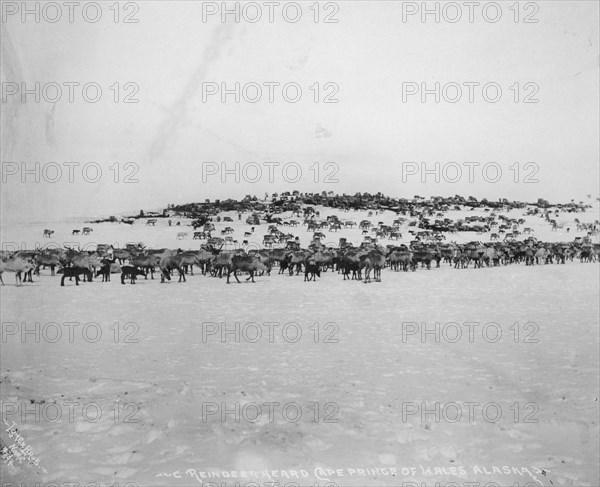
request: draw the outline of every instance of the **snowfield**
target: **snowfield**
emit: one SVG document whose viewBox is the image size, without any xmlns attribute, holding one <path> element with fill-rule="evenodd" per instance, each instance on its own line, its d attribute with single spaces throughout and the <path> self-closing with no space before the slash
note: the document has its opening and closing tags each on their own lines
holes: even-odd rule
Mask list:
<svg viewBox="0 0 600 487">
<path fill-rule="evenodd" d="M 47 269 L 31 283 L 15 288 L 13 274 L 5 274 L 2 290 L 2 350 L 0 370 L 3 424 L 0 439 L 9 446 L 13 441 L 5 430 L 13 423 L 40 462 L 38 467 L 24 463 L 1 467 L 4 483 L 95 482 L 99 485 L 178 486 L 251 484 L 369 486 L 458 484 L 599 486 L 599 283 L 598 264 L 574 262 L 563 265 L 511 266 L 457 270 L 445 263 L 438 269 L 403 273 L 383 269 L 381 283 L 344 282 L 341 275 L 328 271 L 316 283 L 274 272 L 240 284 L 197 274 L 184 283 L 139 279 L 136 285 L 121 285 L 118 274 L 111 281 L 60 285 Z M 152 247 L 197 248 L 201 242 L 191 240 L 192 227 L 170 227 L 160 218 L 155 228 L 142 225 L 98 224 L 90 237 L 69 235 L 84 222 L 3 225 L 1 240 L 30 248 L 50 242 L 111 243 L 143 242 Z M 540 217 L 525 218 L 540 240 L 571 241 L 578 233 L 554 232 Z M 360 231 L 356 228 L 326 235 L 334 245 L 341 236 L 360 244 Z M 232 225 L 240 243 L 249 226 L 235 218 L 233 223 L 216 223 L 217 230 Z M 459 234 L 447 237 L 447 241 L 489 240 L 489 235 Z M 282 230 L 298 235 L 306 247 L 310 235 L 303 226 Z M 594 221 L 597 211 L 560 217 Z M 358 222 L 367 217 L 365 211 L 339 215 Z M 388 212 L 368 219 L 390 223 L 396 217 Z M 268 225 L 261 224 L 251 241 L 260 243 Z M 41 239 L 44 227 L 55 229 L 54 239 Z M 176 241 L 178 230 L 190 233 L 186 240 Z M 402 227 L 403 242 L 409 242 L 408 227 Z M 322 218 L 336 211 L 321 209 Z M 522 210 L 507 216 L 522 217 Z"/>
</svg>

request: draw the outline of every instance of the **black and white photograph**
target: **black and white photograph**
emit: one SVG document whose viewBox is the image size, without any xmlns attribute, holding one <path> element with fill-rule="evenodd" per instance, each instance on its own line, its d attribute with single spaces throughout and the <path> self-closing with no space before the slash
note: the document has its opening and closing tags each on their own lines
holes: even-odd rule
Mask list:
<svg viewBox="0 0 600 487">
<path fill-rule="evenodd" d="M 596 487 L 600 486 L 600 2 L 594 0 L 405 1 L 401 0 L 95 0 L 0 0 L 0 487 Z"/>
</svg>

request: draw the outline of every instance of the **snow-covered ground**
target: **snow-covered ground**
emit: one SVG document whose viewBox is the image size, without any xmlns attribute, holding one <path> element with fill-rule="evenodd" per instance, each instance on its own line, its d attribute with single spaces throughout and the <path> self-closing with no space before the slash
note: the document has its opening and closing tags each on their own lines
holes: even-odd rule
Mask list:
<svg viewBox="0 0 600 487">
<path fill-rule="evenodd" d="M 303 276 L 276 275 L 258 277 L 255 283 L 225 285 L 225 280 L 195 275 L 185 283 L 138 280 L 138 284 L 122 286 L 116 274 L 110 283 L 59 284 L 46 270 L 34 283 L 15 288 L 12 274 L 5 275 L 2 290 L 2 335 L 1 378 L 2 414 L 31 447 L 46 472 L 32 465 L 2 466 L 2 482 L 69 482 L 149 486 L 190 486 L 208 482 L 226 485 L 274 482 L 292 485 L 399 486 L 404 482 L 515 485 L 599 486 L 598 460 L 599 284 L 598 264 L 565 264 L 456 270 L 450 267 L 406 273 L 383 270 L 381 283 L 366 285 L 327 271 L 317 283 L 303 283 Z M 69 233 L 83 223 L 17 224 L 2 227 L 2 243 L 30 248 L 50 242 L 111 243 L 143 242 L 151 247 L 198 248 L 190 227 L 168 227 L 162 218 L 156 226 L 96 224 L 90 237 L 72 237 Z M 541 218 L 528 216 L 526 224 L 540 240 L 571 241 L 579 233 L 553 232 Z M 334 245 L 341 236 L 359 244 L 361 234 L 357 229 L 325 234 Z M 236 221 L 216 225 L 235 227 L 234 237 L 241 242 L 248 224 Z M 590 222 L 598 218 L 597 211 L 560 216 Z M 487 240 L 490 235 L 456 234 L 447 240 Z M 300 236 L 305 247 L 311 234 L 302 227 L 285 229 Z M 339 217 L 361 221 L 367 213 L 349 212 Z M 251 241 L 260 242 L 268 227 L 262 224 Z M 390 213 L 369 218 L 390 223 L 395 217 Z M 41 238 L 44 227 L 55 229 L 54 239 Z M 177 231 L 189 231 L 188 240 L 176 241 Z M 12 442 L 2 424 L 2 441 Z M 405 243 L 410 239 L 406 227 L 402 229 Z M 522 210 L 508 215 L 521 218 Z"/>
</svg>

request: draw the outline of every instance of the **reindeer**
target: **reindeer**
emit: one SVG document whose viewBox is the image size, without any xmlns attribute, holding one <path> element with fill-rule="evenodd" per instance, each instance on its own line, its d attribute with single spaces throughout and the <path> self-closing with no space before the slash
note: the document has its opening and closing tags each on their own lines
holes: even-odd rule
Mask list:
<svg viewBox="0 0 600 487">
<path fill-rule="evenodd" d="M 79 275 L 82 274 L 84 275 L 84 282 L 86 276 L 91 282 L 92 275 L 91 271 L 87 268 L 76 266 L 70 267 L 63 267 L 59 272 L 63 273 L 61 280 L 61 287 L 64 286 L 64 282 L 66 277 L 70 278 L 75 277 L 77 287 L 79 284 Z"/>
<path fill-rule="evenodd" d="M 130 283 L 135 285 L 137 276 L 146 276 L 146 273 L 142 270 L 134 266 L 121 266 L 121 284 L 125 285 L 125 279 L 130 277 Z"/>
<path fill-rule="evenodd" d="M 316 277 L 321 277 L 320 270 L 320 265 L 313 259 L 308 259 L 305 263 L 305 271 L 304 282 L 313 280 L 317 281 Z"/>
<path fill-rule="evenodd" d="M 25 259 L 20 256 L 16 255 L 11 258 L 5 261 L 0 261 L 0 283 L 4 285 L 2 274 L 7 271 L 15 273 L 16 285 L 17 286 L 21 285 L 23 281 L 22 278 L 22 274 L 26 275 L 31 272 L 36 268 L 36 264 L 30 259 Z"/>
<path fill-rule="evenodd" d="M 102 277 L 102 281 L 100 282 L 109 282 L 110 280 L 111 268 L 111 261 L 109 261 L 105 259 L 106 260 L 102 260 L 103 264 L 98 270 L 96 273 L 96 278 L 100 276 Z"/>
<path fill-rule="evenodd" d="M 231 258 L 231 263 L 228 267 L 227 280 L 228 285 L 230 282 L 230 276 L 232 272 L 238 283 L 241 283 L 237 276 L 237 271 L 244 271 L 249 273 L 249 277 L 245 281 L 251 280 L 255 284 L 254 274 L 259 271 L 267 272 L 269 268 L 261 261 L 259 257 L 247 255 L 236 255 Z"/>
</svg>

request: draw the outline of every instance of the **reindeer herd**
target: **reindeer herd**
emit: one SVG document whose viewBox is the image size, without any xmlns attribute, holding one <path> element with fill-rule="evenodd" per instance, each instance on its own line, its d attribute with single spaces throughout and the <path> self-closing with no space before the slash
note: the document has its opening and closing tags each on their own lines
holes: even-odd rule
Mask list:
<svg viewBox="0 0 600 487">
<path fill-rule="evenodd" d="M 162 284 L 176 276 L 179 282 L 187 282 L 187 276 L 194 276 L 194 266 L 204 276 L 219 278 L 225 277 L 228 284 L 232 275 L 239 284 L 239 274 L 247 274 L 247 281 L 255 282 L 255 276 L 270 275 L 275 267 L 279 273 L 294 276 L 304 275 L 305 282 L 316 282 L 323 272 L 337 273 L 345 281 L 380 281 L 384 268 L 394 272 L 438 268 L 445 263 L 455 269 L 494 267 L 521 264 L 532 266 L 543 264 L 564 264 L 568 261 L 597 262 L 600 251 L 599 245 L 591 242 L 591 235 L 598 234 L 598 223 L 584 224 L 576 220 L 578 231 L 589 231 L 587 236 L 577 237 L 571 242 L 553 243 L 536 240 L 531 227 L 519 228 L 526 223 L 524 219 L 512 219 L 492 212 L 488 215 L 467 217 L 456 222 L 429 210 L 410 220 L 400 217 L 388 225 L 381 221 L 376 224 L 367 219 L 357 222 L 331 215 L 321 221 L 319 212 L 304 212 L 304 222 L 294 220 L 301 212 L 293 214 L 291 219 L 267 217 L 267 231 L 262 240 L 262 248 L 249 249 L 245 239 L 242 248 L 224 249 L 225 245 L 233 243 L 230 236 L 235 230 L 229 226 L 221 230 L 221 237 L 211 237 L 216 228 L 211 222 L 201 225 L 202 231 L 194 232 L 194 237 L 204 241 L 199 250 L 149 249 L 140 244 L 129 244 L 124 249 L 100 244 L 95 251 L 79 251 L 69 248 L 3 253 L 0 265 L 0 282 L 4 272 L 15 272 L 16 285 L 33 281 L 33 277 L 49 267 L 51 275 L 61 274 L 61 286 L 65 286 L 65 280 L 89 282 L 100 277 L 102 282 L 109 282 L 112 274 L 121 274 L 121 284 L 135 284 L 138 277 L 153 280 L 158 272 Z M 322 231 L 335 232 L 356 227 L 360 230 L 363 241 L 356 246 L 341 237 L 335 245 L 322 243 L 327 235 Z M 473 240 L 468 243 L 445 242 L 446 238 L 456 232 L 490 233 L 488 242 Z M 312 232 L 312 240 L 306 249 L 301 247 L 299 238 L 281 228 L 306 226 L 306 232 Z M 399 243 L 403 230 L 412 238 L 409 243 Z M 253 236 L 256 227 L 252 226 L 243 237 Z M 553 227 L 555 222 L 548 213 L 543 216 Z M 254 217 L 246 221 L 255 225 L 259 219 Z M 157 219 L 150 219 L 145 224 L 154 226 Z M 46 229 L 43 236 L 51 236 L 54 231 Z M 93 230 L 86 226 L 85 230 L 88 234 Z M 177 232 L 177 240 L 185 232 Z"/>
</svg>

